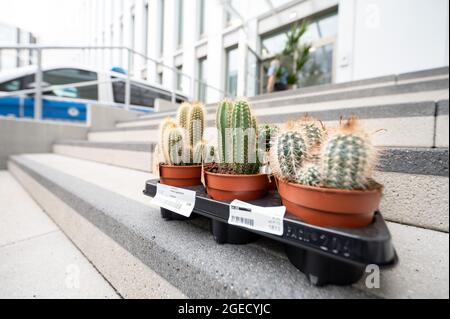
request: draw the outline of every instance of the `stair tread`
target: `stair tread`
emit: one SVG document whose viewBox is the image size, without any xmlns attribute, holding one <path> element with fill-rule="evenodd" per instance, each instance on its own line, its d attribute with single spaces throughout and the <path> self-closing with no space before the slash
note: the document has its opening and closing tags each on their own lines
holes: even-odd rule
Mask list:
<svg viewBox="0 0 450 319">
<path fill-rule="evenodd" d="M 392 106 L 397 107 L 391 111 L 395 111 L 401 108 L 406 108 L 406 112 L 408 106 L 415 105 L 422 103 L 436 103 L 436 101 L 442 101 L 442 105 L 445 106 L 445 101 L 449 100 L 449 89 L 433 91 L 414 93 L 401 94 L 389 96 L 380 96 L 350 99 L 340 100 L 333 100 L 320 102 L 306 103 L 298 103 L 294 101 L 288 104 L 283 105 L 276 102 L 268 107 L 261 108 L 255 107 L 255 115 L 262 116 L 285 115 L 307 113 L 331 110 L 335 112 L 344 111 L 350 111 L 360 108 L 365 108 L 376 107 L 376 108 Z M 114 129 L 104 130 L 106 131 L 137 130 L 157 128 L 163 117 L 159 117 L 157 113 L 153 117 L 149 117 L 143 120 L 124 122 L 119 122 Z M 214 109 L 211 109 L 206 118 L 213 121 L 215 117 Z M 382 111 L 388 116 L 391 112 L 387 109 Z M 165 115 L 174 117 L 175 112 Z M 401 115 L 397 112 L 389 117 Z M 269 119 L 269 123 L 275 121 Z"/>
<path fill-rule="evenodd" d="M 11 160 L 33 173 L 41 183 L 54 183 L 53 191 L 65 200 L 76 202 L 81 200 L 98 209 L 98 215 L 92 211 L 80 212 L 106 232 L 110 229 L 103 223 L 113 223 L 115 232 L 107 233 L 118 242 L 138 238 L 140 242 L 131 243 L 132 253 L 142 254 L 140 248 L 145 247 L 144 262 L 176 286 L 181 287 L 188 296 L 201 297 L 216 294 L 225 296 L 287 298 L 349 298 L 360 297 L 411 298 L 427 297 L 448 298 L 448 244 L 448 233 L 425 229 L 388 222 L 400 260 L 396 267 L 382 271 L 381 280 L 381 288 L 372 290 L 366 288 L 363 281 L 351 287 L 338 287 L 330 286 L 324 289 L 312 288 L 304 277 L 289 263 L 279 247 L 270 241 L 264 241 L 245 246 L 217 246 L 206 231 L 202 220 L 186 223 L 167 223 L 162 221 L 159 215 L 159 209 L 151 205 L 149 199 L 141 194 L 145 181 L 152 178 L 152 174 L 51 154 L 15 155 Z M 176 267 L 181 267 L 181 271 L 176 271 Z"/>
</svg>

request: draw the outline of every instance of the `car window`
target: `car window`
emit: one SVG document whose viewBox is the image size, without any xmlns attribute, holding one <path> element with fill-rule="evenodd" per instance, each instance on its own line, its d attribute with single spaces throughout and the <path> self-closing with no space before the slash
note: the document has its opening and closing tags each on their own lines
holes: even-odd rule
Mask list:
<svg viewBox="0 0 450 319">
<path fill-rule="evenodd" d="M 61 85 L 78 83 L 82 82 L 97 81 L 97 73 L 89 71 L 77 69 L 68 69 L 58 69 L 46 71 L 43 74 L 43 81 L 51 85 Z M 63 97 L 76 98 L 94 100 L 98 100 L 98 85 L 88 85 L 90 86 L 78 87 L 68 87 L 61 89 L 56 89 L 52 91 L 43 93 L 46 95 L 53 95 Z"/>
<path fill-rule="evenodd" d="M 34 75 L 29 75 L 25 76 L 14 79 L 1 83 L 0 84 L 0 91 L 2 91 L 11 92 L 30 88 L 27 86 L 32 82 L 34 81 Z"/>
<path fill-rule="evenodd" d="M 141 106 L 154 107 L 154 100 L 156 96 L 155 92 L 151 87 L 146 88 L 136 85 L 132 83 L 130 89 L 131 96 L 130 97 L 130 101 L 131 105 Z M 120 81 L 118 82 L 113 82 L 113 88 L 114 102 L 124 104 L 125 102 L 125 81 Z"/>
</svg>

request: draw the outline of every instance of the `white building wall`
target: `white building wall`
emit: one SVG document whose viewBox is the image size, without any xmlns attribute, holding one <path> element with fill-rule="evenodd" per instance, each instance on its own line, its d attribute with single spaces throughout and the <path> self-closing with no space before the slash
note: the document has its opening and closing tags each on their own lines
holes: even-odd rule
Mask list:
<svg viewBox="0 0 450 319">
<path fill-rule="evenodd" d="M 259 37 L 294 21 L 331 8 L 338 8 L 338 29 L 335 47 L 335 68 L 334 81 L 341 82 L 437 67 L 448 66 L 449 49 L 448 32 L 448 0 L 315 0 L 293 1 L 284 6 L 277 17 L 270 14 L 267 9 L 263 10 L 265 0 L 243 0 L 238 2 L 243 18 L 248 22 L 244 29 L 240 28 L 240 23 L 225 28 L 225 14 L 220 0 L 206 0 L 205 38 L 198 38 L 199 8 L 199 0 L 184 0 L 183 44 L 179 48 L 176 43 L 177 21 L 177 0 L 165 0 L 164 33 L 164 55 L 159 55 L 159 10 L 160 0 L 86 0 L 86 38 L 90 45 L 102 45 L 104 32 L 106 45 L 130 46 L 130 20 L 132 7 L 135 15 L 135 51 L 144 52 L 144 6 L 148 1 L 149 9 L 148 54 L 153 59 L 159 62 L 160 66 L 153 62 L 146 63 L 142 58 L 135 57 L 132 73 L 138 77 L 144 76 L 152 83 L 157 83 L 157 71 L 163 71 L 163 86 L 170 89 L 176 84 L 172 69 L 179 64 L 183 64 L 183 72 L 189 76 L 183 78 L 183 92 L 190 95 L 197 91 L 190 78 L 198 78 L 198 59 L 205 55 L 208 57 L 207 70 L 207 79 L 210 86 L 224 91 L 226 86 L 225 79 L 226 49 L 239 44 L 240 66 L 238 81 L 238 95 L 246 95 L 246 45 L 259 52 Z M 117 51 L 113 54 L 98 51 L 89 58 L 97 66 L 102 66 L 109 69 L 113 66 L 121 66 L 127 69 L 127 58 L 125 53 L 121 54 Z M 223 95 L 218 90 L 211 88 L 207 91 L 208 101 L 216 101 Z M 124 26 L 122 43 L 120 39 L 120 24 L 121 18 Z M 113 39 L 111 39 L 111 26 L 113 26 Z"/>
<path fill-rule="evenodd" d="M 448 0 L 341 0 L 339 4 L 339 21 L 338 60 L 337 81 L 342 82 L 386 75 L 403 73 L 425 69 L 448 66 L 448 17 L 449 4 Z"/>
</svg>

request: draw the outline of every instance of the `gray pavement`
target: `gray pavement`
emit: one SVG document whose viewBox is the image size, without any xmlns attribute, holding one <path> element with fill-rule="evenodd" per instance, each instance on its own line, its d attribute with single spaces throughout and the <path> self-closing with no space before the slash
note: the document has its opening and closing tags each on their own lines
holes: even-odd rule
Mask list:
<svg viewBox="0 0 450 319">
<path fill-rule="evenodd" d="M 0 171 L 0 299 L 11 298 L 120 298 L 107 281 L 100 275 L 94 267 L 62 232 L 56 225 L 7 171 Z"/>
</svg>

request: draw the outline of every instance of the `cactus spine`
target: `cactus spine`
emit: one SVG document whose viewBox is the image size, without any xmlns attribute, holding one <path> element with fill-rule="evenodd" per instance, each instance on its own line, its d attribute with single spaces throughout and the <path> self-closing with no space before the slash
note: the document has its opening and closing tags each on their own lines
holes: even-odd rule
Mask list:
<svg viewBox="0 0 450 319">
<path fill-rule="evenodd" d="M 231 145 L 232 141 L 232 136 L 231 117 L 233 109 L 233 103 L 228 100 L 224 100 L 219 103 L 216 115 L 216 123 L 218 138 L 218 155 L 220 164 L 228 163 L 232 163 L 233 159 L 232 149 Z"/>
<path fill-rule="evenodd" d="M 368 134 L 361 128 L 358 120 L 353 118 L 344 123 L 334 134 L 332 134 L 325 143 L 321 154 L 322 160 L 322 185 L 326 187 L 341 189 L 365 189 L 370 183 L 377 156 L 376 151 L 371 142 Z"/>
<path fill-rule="evenodd" d="M 232 144 L 233 148 L 233 162 L 232 167 L 235 174 L 254 174 L 258 172 L 260 166 L 257 157 L 257 132 L 256 121 L 253 116 L 248 102 L 240 100 L 236 102 L 233 108 L 231 119 L 231 126 L 233 130 L 233 140 Z"/>
</svg>

